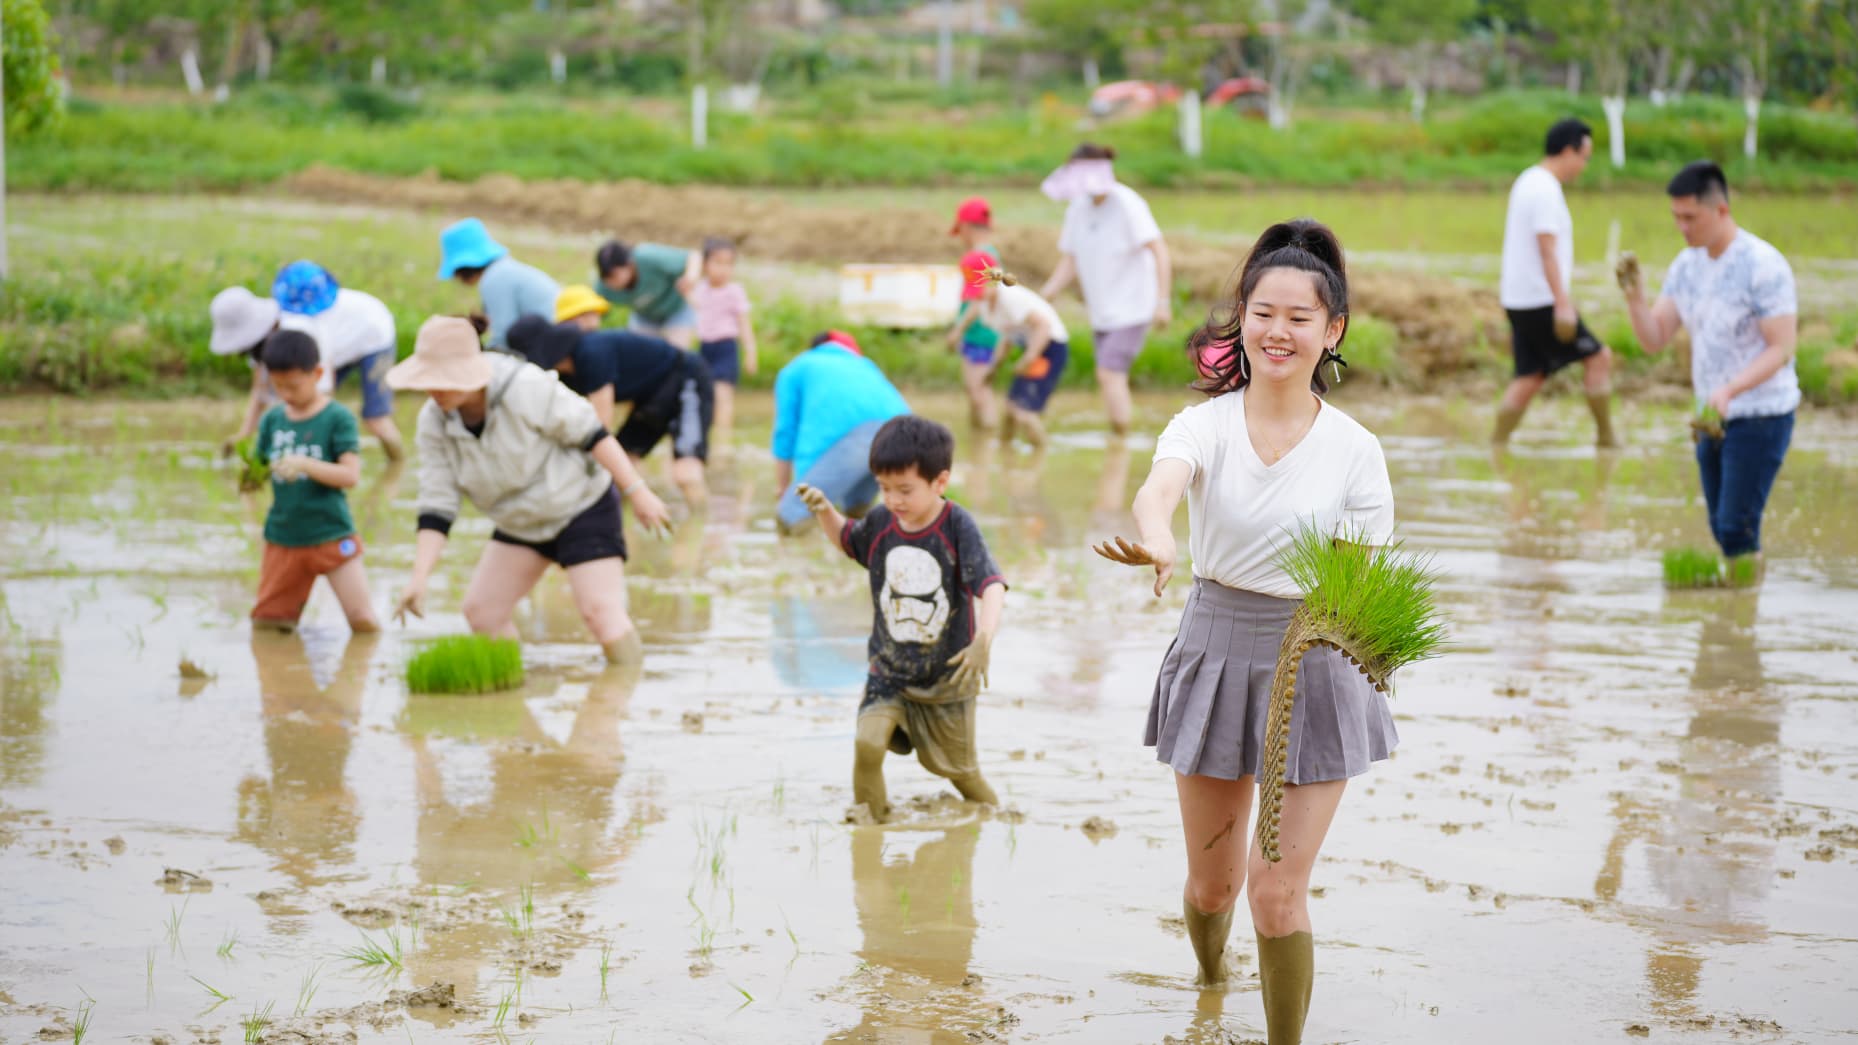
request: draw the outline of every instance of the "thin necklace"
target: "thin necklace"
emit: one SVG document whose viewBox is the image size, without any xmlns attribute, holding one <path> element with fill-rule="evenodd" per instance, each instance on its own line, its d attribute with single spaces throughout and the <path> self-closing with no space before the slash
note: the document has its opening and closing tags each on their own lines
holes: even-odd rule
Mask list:
<svg viewBox="0 0 1858 1045">
<path fill-rule="evenodd" d="M 1287 450 L 1280 449 L 1275 441 L 1271 439 L 1268 430 L 1261 430 L 1268 447 L 1274 455 L 1271 462 L 1273 465 L 1281 461 Z M 1315 414 L 1309 420 L 1295 435 L 1289 442 L 1292 449 L 1313 425 Z"/>
</svg>

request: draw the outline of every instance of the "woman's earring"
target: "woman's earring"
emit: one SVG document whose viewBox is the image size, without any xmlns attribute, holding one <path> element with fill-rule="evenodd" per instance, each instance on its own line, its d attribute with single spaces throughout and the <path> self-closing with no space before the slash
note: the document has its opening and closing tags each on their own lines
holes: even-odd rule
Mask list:
<svg viewBox="0 0 1858 1045">
<path fill-rule="evenodd" d="M 1250 378 L 1249 369 L 1249 362 L 1246 354 L 1241 347 L 1239 353 L 1241 374 L 1244 379 L 1249 382 Z"/>
</svg>

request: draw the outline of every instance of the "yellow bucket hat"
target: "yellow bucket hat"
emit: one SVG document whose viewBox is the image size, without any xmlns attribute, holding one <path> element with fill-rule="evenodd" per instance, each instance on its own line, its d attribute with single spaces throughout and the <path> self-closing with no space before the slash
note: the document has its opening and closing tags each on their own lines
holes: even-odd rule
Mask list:
<svg viewBox="0 0 1858 1045">
<path fill-rule="evenodd" d="M 604 314 L 609 311 L 610 305 L 587 285 L 570 285 L 559 292 L 555 304 L 555 322 L 564 322 L 590 312 Z"/>
</svg>

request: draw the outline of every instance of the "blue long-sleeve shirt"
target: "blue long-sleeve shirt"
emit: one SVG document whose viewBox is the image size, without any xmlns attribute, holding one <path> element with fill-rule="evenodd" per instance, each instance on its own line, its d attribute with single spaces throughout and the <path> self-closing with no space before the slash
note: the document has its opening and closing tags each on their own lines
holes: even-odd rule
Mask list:
<svg viewBox="0 0 1858 1045">
<path fill-rule="evenodd" d="M 483 272 L 477 284 L 485 316 L 490 324 L 485 342 L 491 347 L 504 348 L 506 333 L 516 320 L 527 314 L 541 315 L 553 322 L 555 312 L 555 303 L 560 289 L 555 280 L 539 269 L 506 256 L 491 263 Z"/>
<path fill-rule="evenodd" d="M 771 449 L 775 459 L 793 462 L 795 478 L 804 477 L 815 461 L 854 428 L 872 421 L 882 421 L 909 412 L 908 404 L 873 361 L 830 342 L 803 353 L 782 368 L 775 382 L 775 417 Z"/>
</svg>

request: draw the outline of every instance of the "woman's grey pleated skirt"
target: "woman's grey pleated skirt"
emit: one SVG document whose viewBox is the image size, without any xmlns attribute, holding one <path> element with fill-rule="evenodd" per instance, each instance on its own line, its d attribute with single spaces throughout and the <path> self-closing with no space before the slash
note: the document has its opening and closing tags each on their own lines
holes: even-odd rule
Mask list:
<svg viewBox="0 0 1858 1045">
<path fill-rule="evenodd" d="M 1162 662 L 1151 705 L 1145 743 L 1156 748 L 1157 758 L 1182 774 L 1234 779 L 1257 773 L 1261 764 L 1270 689 L 1282 639 L 1299 602 L 1232 588 L 1196 577 L 1176 638 Z M 1387 758 L 1399 741 L 1387 700 L 1337 651 L 1318 646 L 1304 655 L 1297 678 L 1286 771 L 1288 783 L 1301 784 L 1347 778 L 1366 772 L 1372 762 Z"/>
</svg>

